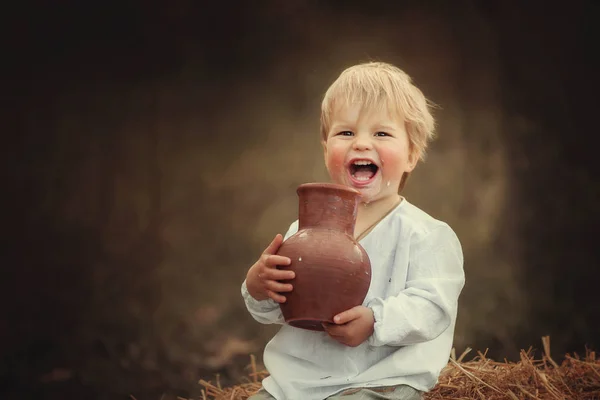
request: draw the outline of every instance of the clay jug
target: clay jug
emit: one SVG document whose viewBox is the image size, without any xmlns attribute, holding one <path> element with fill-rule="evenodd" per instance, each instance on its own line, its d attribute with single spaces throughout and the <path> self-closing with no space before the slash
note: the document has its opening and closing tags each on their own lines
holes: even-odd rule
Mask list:
<svg viewBox="0 0 600 400">
<path fill-rule="evenodd" d="M 327 183 L 305 183 L 296 188 L 299 199 L 299 224 L 298 231 L 281 244 L 277 254 L 289 257 L 292 263 L 288 266 L 279 266 L 280 269 L 289 269 L 295 271 L 295 278 L 286 282 L 293 284 L 293 290 L 282 294 L 287 298 L 286 302 L 280 304 L 285 321 L 290 325 L 300 328 L 318 331 L 323 330 L 321 322 L 333 322 L 333 318 L 336 314 L 362 304 L 369 288 L 371 279 L 371 266 L 367 253 L 354 238 L 354 232 L 360 192 L 347 186 Z"/>
</svg>

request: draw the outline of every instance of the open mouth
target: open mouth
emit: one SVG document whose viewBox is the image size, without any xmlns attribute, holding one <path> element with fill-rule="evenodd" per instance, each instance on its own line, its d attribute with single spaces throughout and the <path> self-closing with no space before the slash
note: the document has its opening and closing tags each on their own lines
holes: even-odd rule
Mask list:
<svg viewBox="0 0 600 400">
<path fill-rule="evenodd" d="M 376 164 L 368 160 L 355 160 L 350 164 L 349 169 L 352 178 L 359 182 L 367 182 L 373 178 L 376 175 L 379 168 Z"/>
</svg>

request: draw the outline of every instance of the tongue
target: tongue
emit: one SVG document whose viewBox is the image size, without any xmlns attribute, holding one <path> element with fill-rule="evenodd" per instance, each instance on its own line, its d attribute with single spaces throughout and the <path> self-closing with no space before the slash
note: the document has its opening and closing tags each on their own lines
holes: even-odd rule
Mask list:
<svg viewBox="0 0 600 400">
<path fill-rule="evenodd" d="M 357 167 L 356 170 L 353 175 L 356 178 L 362 180 L 366 180 L 370 179 L 374 176 L 374 172 L 371 168 L 367 167 Z"/>
</svg>

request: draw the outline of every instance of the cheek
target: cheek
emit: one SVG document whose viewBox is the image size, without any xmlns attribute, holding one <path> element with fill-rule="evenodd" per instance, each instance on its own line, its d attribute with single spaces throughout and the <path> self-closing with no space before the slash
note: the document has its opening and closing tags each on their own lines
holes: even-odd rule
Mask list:
<svg viewBox="0 0 600 400">
<path fill-rule="evenodd" d="M 335 146 L 328 146 L 327 150 L 326 161 L 326 166 L 329 171 L 330 175 L 335 176 L 339 176 L 345 174 L 345 169 L 344 164 L 346 153 L 343 149 Z"/>
<path fill-rule="evenodd" d="M 408 162 L 408 158 L 407 152 L 400 149 L 387 148 L 383 148 L 378 151 L 380 158 L 382 161 L 384 170 L 386 175 L 390 178 L 395 178 L 400 179 L 403 174 Z"/>
</svg>

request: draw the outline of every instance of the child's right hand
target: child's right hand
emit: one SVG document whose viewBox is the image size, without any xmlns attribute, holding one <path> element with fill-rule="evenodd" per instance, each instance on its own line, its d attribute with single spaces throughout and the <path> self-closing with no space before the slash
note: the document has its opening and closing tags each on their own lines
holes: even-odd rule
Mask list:
<svg viewBox="0 0 600 400">
<path fill-rule="evenodd" d="M 259 259 L 249 270 L 247 274 L 246 281 L 247 290 L 251 296 L 257 300 L 266 300 L 270 298 L 279 303 L 284 303 L 287 298 L 277 292 L 290 292 L 293 288 L 291 284 L 277 281 L 293 279 L 295 275 L 294 271 L 284 270 L 280 270 L 276 268 L 279 265 L 288 265 L 292 262 L 288 257 L 280 256 L 275 254 L 283 242 L 283 235 L 277 234 L 274 239 L 264 251 Z"/>
</svg>

